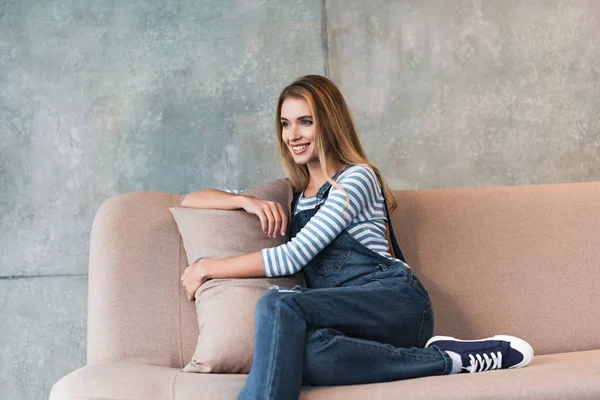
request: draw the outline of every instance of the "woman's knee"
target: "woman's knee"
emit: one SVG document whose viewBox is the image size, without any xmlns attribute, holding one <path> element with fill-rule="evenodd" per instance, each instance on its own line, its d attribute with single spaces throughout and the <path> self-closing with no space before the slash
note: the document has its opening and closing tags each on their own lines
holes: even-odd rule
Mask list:
<svg viewBox="0 0 600 400">
<path fill-rule="evenodd" d="M 286 288 L 280 288 L 277 286 L 272 286 L 264 295 L 260 297 L 256 304 L 256 309 L 257 313 L 262 312 L 271 313 L 282 303 L 288 304 L 290 298 L 293 294 L 297 293 L 295 290 Z"/>
<path fill-rule="evenodd" d="M 273 310 L 275 305 L 278 300 L 277 293 L 272 290 L 268 290 L 263 296 L 261 296 L 258 300 L 256 304 L 256 312 L 265 311 L 269 311 Z"/>
</svg>

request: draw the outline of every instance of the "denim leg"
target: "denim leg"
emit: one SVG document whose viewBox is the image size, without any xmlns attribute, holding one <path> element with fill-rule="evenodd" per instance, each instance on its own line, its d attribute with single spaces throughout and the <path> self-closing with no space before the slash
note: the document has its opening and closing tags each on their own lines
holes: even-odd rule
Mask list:
<svg viewBox="0 0 600 400">
<path fill-rule="evenodd" d="M 443 374 L 449 372 L 451 364 L 449 357 L 435 348 L 421 348 L 432 328 L 432 319 L 425 318 L 431 313 L 429 300 L 408 281 L 387 287 L 381 285 L 316 289 L 298 289 L 291 291 L 271 290 L 258 301 L 256 308 L 255 341 L 253 364 L 245 386 L 240 395 L 239 399 L 297 399 L 302 383 L 303 372 L 307 372 L 306 383 L 333 385 L 385 381 Z M 312 359 L 305 361 L 305 354 Z M 430 325 L 423 328 L 424 323 Z"/>
<path fill-rule="evenodd" d="M 298 397 L 301 385 L 304 351 L 304 345 L 307 328 L 306 321 L 293 302 L 285 300 L 290 298 L 295 292 L 282 292 L 275 290 L 271 290 L 260 298 L 256 305 L 253 362 L 248 378 L 238 398 L 242 400 L 263 400 L 294 399 Z"/>
<path fill-rule="evenodd" d="M 345 336 L 342 332 L 327 328 L 308 331 L 305 349 L 305 361 L 303 371 L 303 385 L 316 386 L 349 385 L 393 381 L 427 376 L 448 374 L 451 369 L 452 362 L 446 354 L 435 347 L 421 348 L 417 347 L 407 348 L 400 348 L 384 343 Z"/>
</svg>

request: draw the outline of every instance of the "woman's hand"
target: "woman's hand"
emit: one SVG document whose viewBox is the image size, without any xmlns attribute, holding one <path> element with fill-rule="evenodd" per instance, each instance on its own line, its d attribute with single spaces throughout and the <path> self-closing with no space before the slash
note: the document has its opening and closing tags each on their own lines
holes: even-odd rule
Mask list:
<svg viewBox="0 0 600 400">
<path fill-rule="evenodd" d="M 261 200 L 253 196 L 246 196 L 240 193 L 240 196 L 244 196 L 246 199 L 242 208 L 249 213 L 257 215 L 260 219 L 263 232 L 267 233 L 268 236 L 275 238 L 278 233 L 282 236 L 285 235 L 287 227 L 287 217 L 282 205 L 277 202 Z"/>
<path fill-rule="evenodd" d="M 206 273 L 206 263 L 210 261 L 201 259 L 197 262 L 188 266 L 185 270 L 181 278 L 182 284 L 185 288 L 187 295 L 189 301 L 194 300 L 195 294 L 198 288 L 208 279 Z"/>
</svg>

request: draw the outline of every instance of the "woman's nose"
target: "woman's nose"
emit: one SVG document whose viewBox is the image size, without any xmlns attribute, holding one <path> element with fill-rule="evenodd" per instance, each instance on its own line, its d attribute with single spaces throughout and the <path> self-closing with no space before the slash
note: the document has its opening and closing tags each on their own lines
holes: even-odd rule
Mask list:
<svg viewBox="0 0 600 400">
<path fill-rule="evenodd" d="M 290 142 L 295 142 L 299 140 L 300 138 L 300 131 L 296 128 L 292 128 L 290 134 Z"/>
<path fill-rule="evenodd" d="M 298 126 L 293 126 L 291 130 L 292 131 L 290 137 L 292 141 L 296 141 L 300 139 L 301 137 L 300 130 Z"/>
</svg>

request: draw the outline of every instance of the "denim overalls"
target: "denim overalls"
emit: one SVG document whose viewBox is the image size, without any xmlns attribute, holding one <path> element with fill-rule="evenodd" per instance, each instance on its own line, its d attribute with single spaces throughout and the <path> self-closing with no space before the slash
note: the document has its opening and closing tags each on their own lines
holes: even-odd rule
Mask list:
<svg viewBox="0 0 600 400">
<path fill-rule="evenodd" d="M 406 262 L 385 257 L 366 247 L 344 230 L 303 268 L 308 288 L 284 288 L 274 287 L 258 300 L 256 307 L 253 367 L 238 399 L 275 400 L 297 399 L 302 385 L 311 386 L 346 385 L 389 381 L 450 373 L 452 362 L 448 355 L 435 347 L 422 348 L 433 333 L 433 315 L 428 294 Z M 302 211 L 294 215 L 299 193 L 295 195 L 292 204 L 292 219 L 289 227 L 290 237 L 294 237 L 317 211 L 327 197 L 331 184 L 326 181 L 316 195 L 316 209 Z M 384 200 L 391 240 L 396 258 L 404 259 L 395 237 L 385 196 Z M 336 180 L 343 170 L 337 172 L 331 179 Z"/>
</svg>

